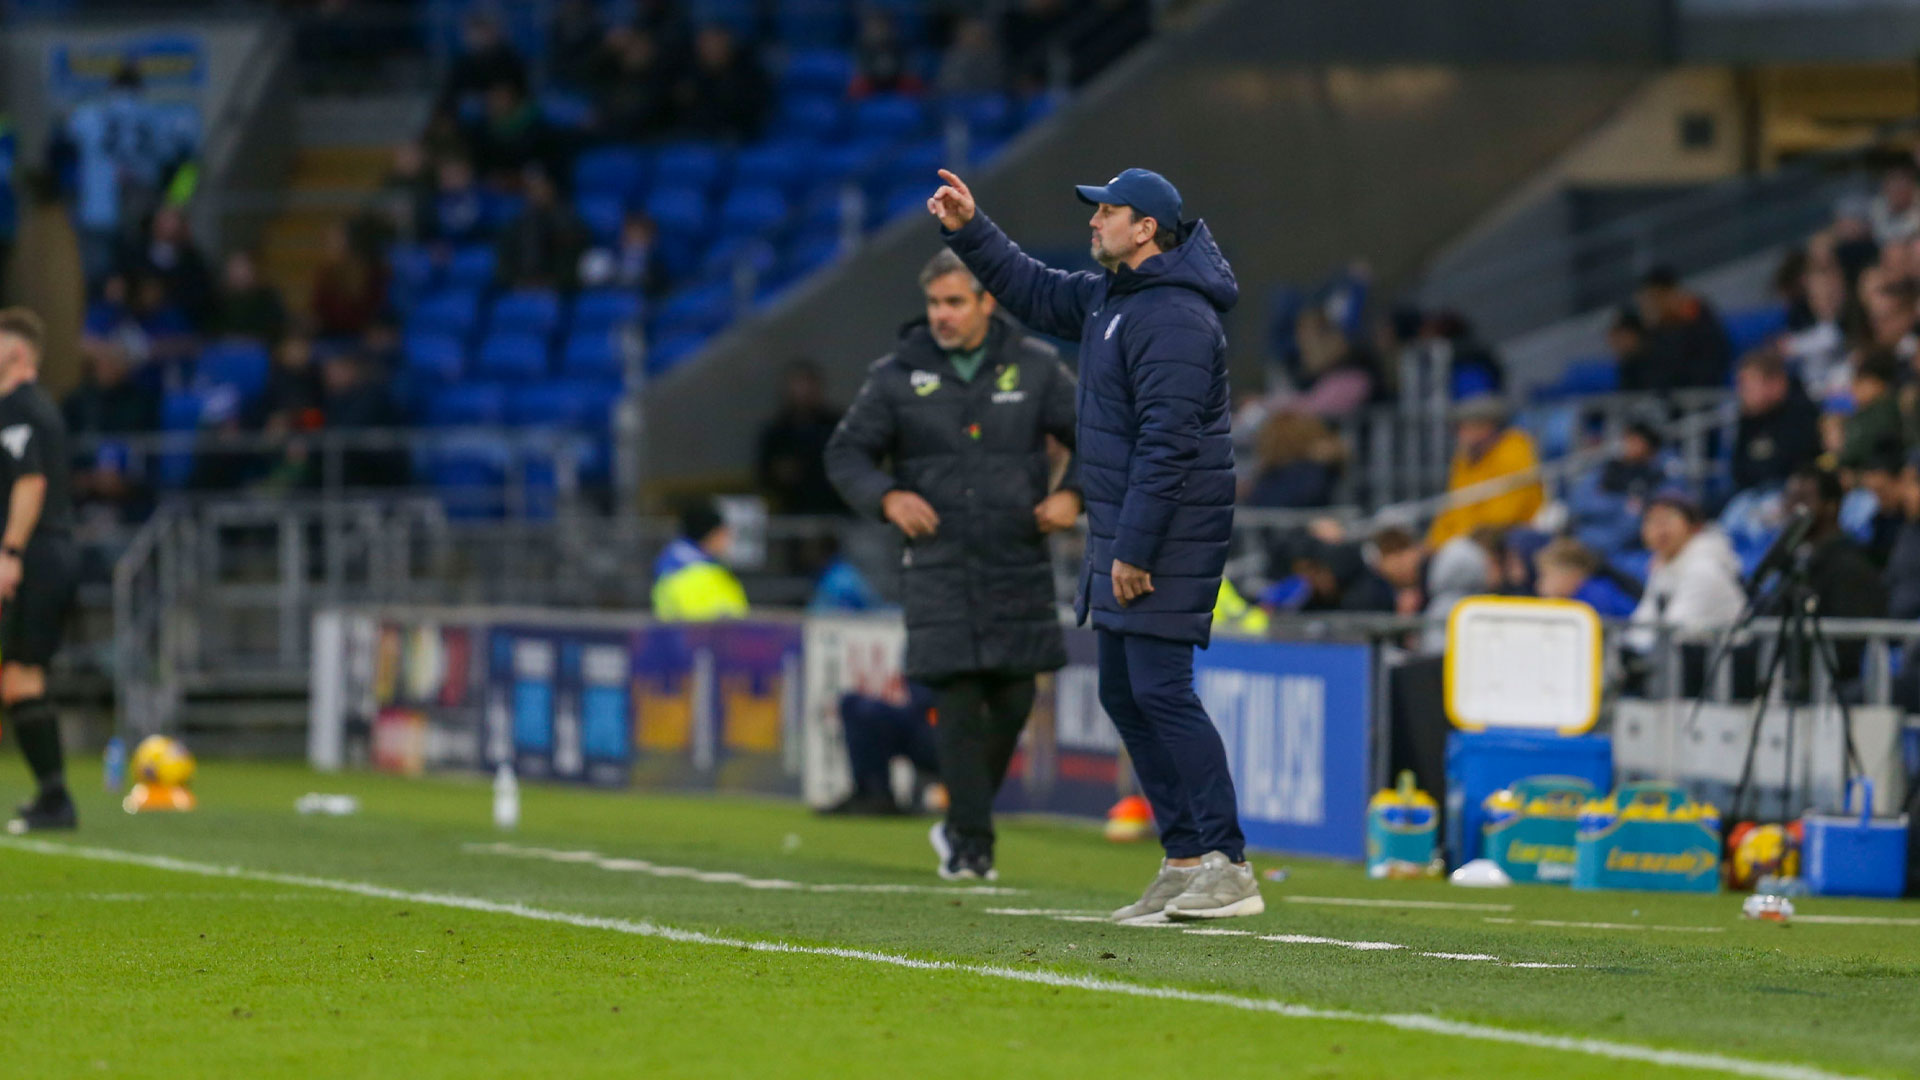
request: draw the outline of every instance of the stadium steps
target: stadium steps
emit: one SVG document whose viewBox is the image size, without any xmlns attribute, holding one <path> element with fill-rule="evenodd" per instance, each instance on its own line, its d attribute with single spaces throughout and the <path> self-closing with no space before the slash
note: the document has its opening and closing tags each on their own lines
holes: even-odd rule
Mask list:
<svg viewBox="0 0 1920 1080">
<path fill-rule="evenodd" d="M 264 226 L 260 242 L 262 274 L 286 294 L 292 307 L 304 312 L 308 303 L 313 275 L 329 229 L 350 217 L 367 194 L 379 186 L 392 155 L 388 147 L 376 144 L 351 146 L 334 145 L 302 147 L 295 154 L 289 178 L 285 208 Z"/>
</svg>

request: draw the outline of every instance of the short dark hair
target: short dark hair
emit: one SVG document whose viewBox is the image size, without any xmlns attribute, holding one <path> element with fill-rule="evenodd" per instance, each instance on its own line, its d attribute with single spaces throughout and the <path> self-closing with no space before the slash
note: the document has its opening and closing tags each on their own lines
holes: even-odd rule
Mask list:
<svg viewBox="0 0 1920 1080">
<path fill-rule="evenodd" d="M 1156 229 L 1153 239 L 1154 244 L 1163 251 L 1168 251 L 1178 246 L 1181 240 L 1177 222 L 1172 225 L 1160 222 L 1156 217 Z M 1133 221 L 1137 222 L 1147 216 L 1137 209 L 1129 206 Z"/>
<path fill-rule="evenodd" d="M 1740 365 L 1742 369 L 1750 369 L 1761 375 L 1769 377 L 1785 377 L 1788 371 L 1785 359 L 1775 348 L 1761 347 L 1748 352 L 1742 359 Z"/>
<path fill-rule="evenodd" d="M 1889 387 L 1897 383 L 1899 362 L 1897 355 L 1890 349 L 1882 347 L 1875 347 L 1863 351 L 1859 357 L 1854 370 L 1854 378 L 1865 378 L 1878 380 Z"/>
<path fill-rule="evenodd" d="M 1796 471 L 1793 475 L 1794 479 L 1812 484 L 1819 500 L 1824 503 L 1838 504 L 1845 498 L 1845 489 L 1837 471 L 1823 468 L 1817 465 L 1807 465 Z"/>
<path fill-rule="evenodd" d="M 30 346 L 37 357 L 43 352 L 46 331 L 44 322 L 38 314 L 25 307 L 16 306 L 0 309 L 0 334 L 7 334 L 20 338 Z"/>
<path fill-rule="evenodd" d="M 965 276 L 971 284 L 972 291 L 978 294 L 985 293 L 984 286 L 959 257 L 950 249 L 942 248 L 924 266 L 919 276 L 919 285 L 923 290 L 942 277 L 957 273 Z"/>
<path fill-rule="evenodd" d="M 1377 552 L 1382 556 L 1391 556 L 1415 547 L 1417 542 L 1412 533 L 1405 528 L 1390 526 L 1374 534 L 1372 542 Z"/>
<path fill-rule="evenodd" d="M 1664 441 L 1658 428 L 1646 420 L 1636 420 L 1628 425 L 1623 432 L 1623 436 L 1633 436 L 1641 438 L 1657 451 L 1663 446 Z"/>
<path fill-rule="evenodd" d="M 1678 272 L 1669 264 L 1659 264 L 1650 268 L 1641 276 L 1639 283 L 1642 288 L 1651 288 L 1668 289 L 1677 287 L 1680 282 Z"/>
<path fill-rule="evenodd" d="M 682 536 L 697 543 L 703 541 L 724 524 L 724 519 L 710 499 L 697 499 L 683 506 L 678 516 L 680 532 Z"/>
</svg>

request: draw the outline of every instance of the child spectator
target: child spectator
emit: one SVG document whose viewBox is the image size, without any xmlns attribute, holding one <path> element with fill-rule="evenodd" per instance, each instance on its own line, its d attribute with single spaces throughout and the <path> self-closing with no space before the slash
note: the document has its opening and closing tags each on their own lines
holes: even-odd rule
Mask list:
<svg viewBox="0 0 1920 1080">
<path fill-rule="evenodd" d="M 1635 610 L 1637 600 L 1605 572 L 1603 560 L 1591 549 L 1571 538 L 1558 538 L 1544 546 L 1535 557 L 1537 593 L 1542 597 L 1573 600 L 1588 604 L 1603 618 L 1625 618 Z"/>
</svg>

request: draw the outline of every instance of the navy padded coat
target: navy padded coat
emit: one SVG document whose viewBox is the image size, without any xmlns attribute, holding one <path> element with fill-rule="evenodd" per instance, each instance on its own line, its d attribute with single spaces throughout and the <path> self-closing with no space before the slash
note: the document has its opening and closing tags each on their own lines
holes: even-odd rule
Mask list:
<svg viewBox="0 0 1920 1080">
<path fill-rule="evenodd" d="M 1206 645 L 1230 542 L 1235 490 L 1224 333 L 1219 318 L 1239 297 L 1232 270 L 1202 221 L 1189 225 L 1185 241 L 1134 269 L 1073 273 L 1052 269 L 1024 253 L 982 212 L 945 240 L 1003 306 L 1035 331 L 1081 342 L 1077 415 L 1076 465 L 1088 515 L 1089 542 L 1076 602 L 1076 615 L 1100 628 Z M 1113 596 L 1110 567 L 1115 558 L 1150 571 L 1155 591 L 1122 608 Z"/>
</svg>

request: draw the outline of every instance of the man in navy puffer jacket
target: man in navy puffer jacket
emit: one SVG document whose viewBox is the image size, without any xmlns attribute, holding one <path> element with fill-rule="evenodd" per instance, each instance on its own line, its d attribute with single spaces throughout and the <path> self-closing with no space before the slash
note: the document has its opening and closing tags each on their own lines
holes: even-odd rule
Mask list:
<svg viewBox="0 0 1920 1080">
<path fill-rule="evenodd" d="M 1100 700 L 1120 731 L 1155 816 L 1167 857 L 1141 901 L 1114 912 L 1116 921 L 1157 915 L 1192 920 L 1259 913 L 1264 906 L 1244 855 L 1235 794 L 1223 745 L 1193 689 L 1193 648 L 1207 644 L 1229 544 L 1235 491 L 1222 314 L 1238 300 L 1234 275 L 1203 222 L 1182 223 L 1179 192 L 1156 172 L 1130 168 L 1104 185 L 1078 187 L 1079 199 L 1093 205 L 1091 251 L 1107 272 L 1066 273 L 1027 256 L 978 209 L 965 183 L 949 171 L 928 205 L 951 247 L 1003 305 L 1035 331 L 1081 341 L 1076 457 L 1089 525 L 1088 551 L 1075 604 L 1082 621 L 1091 613 L 1099 644 Z"/>
</svg>

